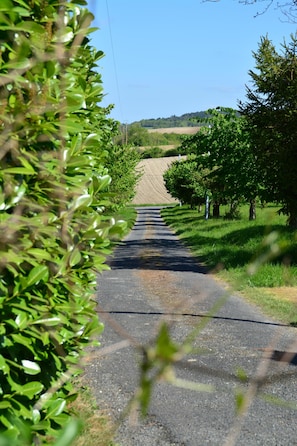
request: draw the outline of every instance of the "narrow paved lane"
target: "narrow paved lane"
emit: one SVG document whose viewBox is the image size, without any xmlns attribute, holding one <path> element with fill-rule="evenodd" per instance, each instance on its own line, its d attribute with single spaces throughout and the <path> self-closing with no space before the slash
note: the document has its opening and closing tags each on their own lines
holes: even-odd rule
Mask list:
<svg viewBox="0 0 297 446">
<path fill-rule="evenodd" d="M 161 321 L 166 320 L 170 326 L 173 339 L 181 343 L 202 321 L 206 321 L 206 315 L 226 293 L 191 256 L 189 252 L 165 224 L 161 217 L 159 208 L 139 208 L 137 221 L 131 233 L 117 249 L 110 263 L 112 269 L 99 277 L 98 294 L 100 316 L 105 322 L 105 330 L 100 339 L 102 348 L 90 352 L 90 359 L 86 372 L 87 377 L 101 408 L 105 408 L 119 423 L 118 442 L 121 446 L 174 446 L 235 445 L 250 446 L 258 445 L 281 446 L 297 445 L 296 366 L 296 330 L 268 319 L 255 308 L 236 296 L 228 296 L 225 303 L 196 335 L 194 341 L 195 350 L 176 364 L 175 371 L 177 378 L 193 383 L 200 383 L 213 388 L 211 392 L 196 391 L 173 386 L 163 382 L 156 384 L 148 417 L 143 421 L 133 424 L 131 419 L 122 420 L 122 416 L 137 386 L 139 375 L 138 371 L 139 355 L 135 345 L 146 344 L 154 337 Z M 235 396 L 248 391 L 249 407 L 240 425 L 235 416 Z M 292 364 L 278 360 L 283 358 L 283 352 L 293 352 L 288 357 Z M 239 376 L 245 374 L 248 378 L 247 382 L 240 381 Z M 253 397 L 258 387 L 259 395 Z"/>
</svg>

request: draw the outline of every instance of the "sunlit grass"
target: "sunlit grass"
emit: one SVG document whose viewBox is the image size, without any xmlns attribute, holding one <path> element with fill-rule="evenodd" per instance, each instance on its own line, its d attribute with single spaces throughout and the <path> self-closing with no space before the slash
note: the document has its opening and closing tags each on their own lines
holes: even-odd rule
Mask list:
<svg viewBox="0 0 297 446">
<path fill-rule="evenodd" d="M 257 219 L 253 221 L 248 221 L 248 206 L 242 206 L 241 211 L 241 219 L 229 221 L 224 218 L 206 220 L 203 214 L 185 207 L 176 206 L 163 209 L 162 214 L 165 220 L 176 232 L 198 258 L 219 278 L 227 282 L 236 290 L 240 291 L 246 296 L 253 300 L 271 314 L 287 322 L 297 322 L 296 304 L 293 299 L 287 300 L 276 297 L 275 287 L 297 287 L 297 237 L 297 233 L 286 226 L 286 217 L 277 213 L 279 208 L 272 206 L 257 209 Z M 223 215 L 227 209 L 222 208 L 221 215 Z M 296 303 L 297 301 L 297 288 L 296 289 Z M 269 289 L 273 290 L 270 296 Z"/>
<path fill-rule="evenodd" d="M 71 410 L 74 416 L 79 419 L 83 426 L 80 434 L 73 444 L 73 446 L 116 446 L 114 439 L 115 430 L 110 418 L 106 413 L 100 410 L 89 388 L 84 385 L 82 381 L 78 380 L 77 385 L 78 396 L 76 400 L 71 403 Z"/>
</svg>

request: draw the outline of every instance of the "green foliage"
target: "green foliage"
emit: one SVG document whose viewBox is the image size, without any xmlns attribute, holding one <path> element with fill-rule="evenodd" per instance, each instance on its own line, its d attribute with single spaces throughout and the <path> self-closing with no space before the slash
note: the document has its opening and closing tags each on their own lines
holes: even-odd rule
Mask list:
<svg viewBox="0 0 297 446">
<path fill-rule="evenodd" d="M 252 88 L 247 87 L 247 104 L 241 104 L 241 110 L 247 118 L 252 140 L 252 146 L 267 192 L 269 200 L 273 200 L 283 203 L 282 211 L 289 216 L 289 224 L 293 227 L 297 227 L 297 202 L 296 183 L 297 179 L 296 156 L 296 150 L 297 88 L 297 63 L 296 58 L 297 36 L 291 36 L 291 43 L 282 45 L 282 52 L 278 53 L 268 37 L 263 37 L 260 42 L 258 52 L 254 54 L 256 65 L 256 71 L 249 71 L 252 82 Z"/>
<path fill-rule="evenodd" d="M 174 156 L 178 156 L 182 154 L 180 148 L 181 147 L 177 147 L 175 148 L 169 149 L 164 152 L 166 153 L 163 153 L 163 156 L 168 157 Z"/>
<path fill-rule="evenodd" d="M 159 129 L 157 128 L 179 127 L 183 127 L 196 126 L 197 119 L 200 119 L 206 117 L 206 111 L 201 111 L 199 112 L 189 113 L 178 116 L 173 115 L 173 116 L 166 118 L 148 119 L 144 119 L 136 123 L 146 128 L 152 128 Z"/>
<path fill-rule="evenodd" d="M 170 144 L 176 145 L 180 144 L 181 139 L 181 135 L 176 133 L 163 133 L 151 131 L 148 132 L 149 138 L 149 145 L 151 146 L 155 146 L 172 145 Z"/>
<path fill-rule="evenodd" d="M 195 156 L 187 159 L 174 161 L 165 172 L 163 176 L 165 185 L 166 188 L 171 195 L 179 200 L 184 204 L 188 204 L 192 206 L 202 204 L 204 203 L 207 190 L 207 186 L 203 176 L 205 172 L 199 169 L 199 164 Z"/>
<path fill-rule="evenodd" d="M 1 2 L 0 11 L 0 164 L 0 225 L 1 231 L 0 254 L 0 311 L 1 317 L 0 376 L 0 429 L 10 445 L 43 444 L 70 445 L 77 426 L 70 423 L 66 403 L 74 397 L 69 377 L 79 372 L 79 361 L 85 347 L 103 327 L 96 316 L 93 295 L 96 282 L 96 272 L 105 269 L 105 257 L 109 252 L 109 234 L 122 229 L 104 214 L 107 198 L 104 192 L 110 181 L 105 165 L 106 150 L 115 128 L 114 122 L 106 117 L 108 110 L 98 107 L 102 96 L 101 76 L 95 70 L 102 53 L 89 47 L 87 36 L 92 16 L 83 6 L 84 1 L 35 1 L 8 0 Z"/>
<path fill-rule="evenodd" d="M 204 121 L 205 126 L 200 129 L 195 135 L 185 137 L 182 144 L 183 149 L 188 153 L 195 153 L 199 160 L 201 167 L 208 169 L 207 180 L 208 188 L 211 192 L 214 201 L 217 205 L 230 202 L 230 209 L 228 214 L 231 218 L 237 215 L 237 207 L 242 200 L 254 201 L 261 191 L 261 185 L 255 158 L 250 148 L 249 137 L 249 132 L 244 118 L 238 116 L 238 113 L 231 109 L 221 108 L 208 110 L 208 116 Z"/>
<path fill-rule="evenodd" d="M 118 144 L 123 143 L 121 144 L 126 145 L 128 144 L 134 146 L 134 147 L 145 146 L 149 145 L 149 132 L 138 124 L 130 124 L 132 125 L 127 125 L 122 127 L 122 132 L 119 138 L 115 139 Z"/>
<path fill-rule="evenodd" d="M 142 159 L 157 158 L 163 157 L 165 154 L 164 150 L 159 147 L 151 147 L 153 148 L 147 149 L 141 153 L 141 157 Z"/>
<path fill-rule="evenodd" d="M 114 139 L 115 144 L 120 145 L 130 145 L 136 147 L 148 147 L 152 148 L 155 146 L 159 146 L 173 144 L 179 145 L 181 140 L 181 135 L 174 133 L 170 133 L 150 132 L 145 128 L 136 123 L 129 125 L 121 125 L 119 128 L 119 133 Z"/>
<path fill-rule="evenodd" d="M 136 169 L 136 167 L 140 159 L 140 155 L 134 148 L 127 146 L 120 146 L 112 145 L 109 149 L 108 157 L 105 164 L 112 179 L 108 189 L 110 202 L 109 207 L 112 211 L 122 208 L 132 200 L 136 192 L 135 187 L 141 175 Z"/>
</svg>

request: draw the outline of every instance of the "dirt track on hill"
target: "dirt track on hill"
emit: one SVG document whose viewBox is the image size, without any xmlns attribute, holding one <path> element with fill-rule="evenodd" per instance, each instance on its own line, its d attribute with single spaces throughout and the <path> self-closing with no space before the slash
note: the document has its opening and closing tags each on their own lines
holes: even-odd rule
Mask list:
<svg viewBox="0 0 297 446">
<path fill-rule="evenodd" d="M 172 162 L 178 159 L 178 157 L 166 157 L 162 158 L 154 158 L 142 160 L 138 165 L 137 168 L 143 175 L 136 188 L 136 194 L 131 204 L 139 205 L 148 204 L 158 205 L 156 204 L 171 204 L 178 203 L 178 201 L 171 196 L 166 190 L 163 179 L 163 174 Z"/>
</svg>

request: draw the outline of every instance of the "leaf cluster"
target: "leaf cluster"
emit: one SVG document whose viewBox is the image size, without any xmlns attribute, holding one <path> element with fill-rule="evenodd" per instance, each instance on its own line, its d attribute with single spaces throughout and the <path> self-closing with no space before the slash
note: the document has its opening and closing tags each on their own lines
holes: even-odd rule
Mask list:
<svg viewBox="0 0 297 446">
<path fill-rule="evenodd" d="M 103 328 L 96 315 L 93 295 L 96 282 L 96 272 L 105 269 L 105 258 L 108 253 L 111 234 L 123 230 L 122 223 L 117 224 L 103 212 L 108 202 L 106 190 L 110 180 L 105 164 L 108 147 L 117 125 L 106 117 L 108 110 L 99 107 L 102 96 L 101 76 L 96 72 L 97 62 L 103 54 L 90 48 L 87 37 L 92 16 L 83 6 L 85 1 L 2 0 L 0 7 L 0 226 L 1 233 L 0 250 L 0 431 L 10 444 L 51 444 L 58 438 L 66 445 L 68 432 L 62 430 L 70 421 L 66 403 L 74 397 L 70 378 L 79 372 L 79 362 L 84 349 Z"/>
</svg>

